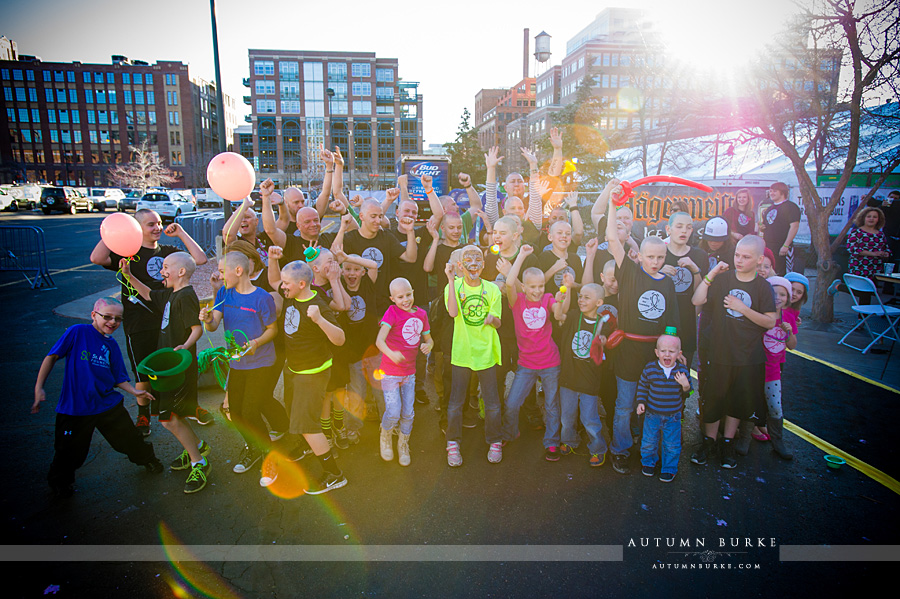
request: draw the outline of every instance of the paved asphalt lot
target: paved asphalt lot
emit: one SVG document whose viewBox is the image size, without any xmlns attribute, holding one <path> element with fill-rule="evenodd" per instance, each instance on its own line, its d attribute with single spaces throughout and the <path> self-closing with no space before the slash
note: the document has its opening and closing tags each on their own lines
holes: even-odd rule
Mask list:
<svg viewBox="0 0 900 599">
<path fill-rule="evenodd" d="M 74 498 L 54 500 L 46 487 L 45 473 L 52 456 L 53 401 L 36 417 L 29 414 L 36 372 L 43 355 L 73 320 L 53 313 L 62 304 L 116 286 L 111 272 L 87 265 L 102 215 L 0 215 L 0 224 L 35 224 L 44 228 L 56 289 L 31 291 L 14 273 L 0 273 L 0 326 L 5 333 L 0 385 L 6 392 L 0 420 L 3 481 L 4 597 L 137 597 L 508 597 L 515 596 L 706 597 L 731 592 L 745 597 L 857 594 L 888 577 L 891 562 L 781 562 L 783 545 L 898 545 L 900 497 L 856 470 L 827 471 L 820 450 L 789 433 L 796 460 L 786 465 L 757 442 L 735 471 L 689 464 L 689 446 L 698 438 L 696 417 L 686 417 L 679 476 L 668 486 L 638 473 L 621 477 L 609 467 L 589 469 L 586 456 L 573 456 L 554 464 L 543 461 L 539 432 L 527 431 L 505 450 L 502 464 L 488 465 L 481 428 L 464 431 L 462 469 L 448 469 L 436 411 L 418 404 L 409 469 L 382 462 L 377 453 L 377 429 L 368 423 L 361 444 L 341 453 L 340 462 L 350 482 L 346 488 L 317 497 L 280 498 L 259 487 L 256 474 L 234 475 L 229 462 L 239 453 L 238 435 L 221 421 L 199 432 L 213 447 L 211 485 L 197 496 L 182 494 L 183 473 L 150 474 L 128 462 L 96 435 L 88 461 L 78 473 Z M 898 396 L 824 366 L 789 356 L 785 381 L 786 415 L 791 421 L 895 478 L 900 478 L 895 426 L 900 413 Z M 379 546 L 490 546 L 491 561 L 398 561 L 11 562 L 23 545 L 158 545 L 162 544 L 267 546 L 322 545 L 359 548 L 346 555 L 374 555 Z M 552 561 L 559 551 L 580 554 L 575 545 L 624 547 L 617 561 L 594 561 L 588 548 L 580 561 Z M 151 441 L 164 464 L 179 453 L 175 439 L 155 424 Z M 774 546 L 722 550 L 719 539 L 774 539 Z M 212 411 L 221 403 L 222 392 L 206 390 L 200 403 Z M 63 368 L 57 367 L 46 388 L 49 399 L 57 396 Z M 699 569 L 703 549 L 721 552 L 711 558 L 718 569 Z M 691 548 L 667 548 L 666 538 L 689 539 Z M 516 552 L 524 547 L 543 561 L 517 561 Z M 680 565 L 694 565 L 694 570 L 673 570 Z M 135 414 L 133 397 L 124 403 Z"/>
</svg>

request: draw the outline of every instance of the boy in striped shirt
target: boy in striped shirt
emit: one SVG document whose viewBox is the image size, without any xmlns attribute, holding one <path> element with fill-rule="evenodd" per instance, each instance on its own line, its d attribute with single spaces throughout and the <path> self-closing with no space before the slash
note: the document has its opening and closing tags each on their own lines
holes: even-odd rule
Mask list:
<svg viewBox="0 0 900 599">
<path fill-rule="evenodd" d="M 662 436 L 662 464 L 659 479 L 663 482 L 671 482 L 675 477 L 681 450 L 681 412 L 684 394 L 691 389 L 689 370 L 677 360 L 681 354 L 681 340 L 676 336 L 665 334 L 658 337 L 655 352 L 658 359 L 646 365 L 638 382 L 636 395 L 638 415 L 645 413 L 641 451 L 642 475 L 653 476 L 660 456 L 659 445 Z"/>
</svg>

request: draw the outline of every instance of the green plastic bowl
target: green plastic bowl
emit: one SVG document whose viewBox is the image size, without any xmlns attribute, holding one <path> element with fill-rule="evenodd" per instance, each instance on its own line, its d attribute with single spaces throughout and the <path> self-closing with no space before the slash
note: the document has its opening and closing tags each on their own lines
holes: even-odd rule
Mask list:
<svg viewBox="0 0 900 599">
<path fill-rule="evenodd" d="M 839 456 L 831 455 L 825 455 L 824 458 L 828 467 L 832 469 L 837 470 L 841 468 L 845 463 L 846 465 L 846 460 Z"/>
<path fill-rule="evenodd" d="M 138 372 L 147 376 L 150 380 L 152 389 L 156 391 L 171 391 L 181 386 L 184 382 L 184 373 L 192 365 L 193 357 L 190 351 L 184 349 L 176 350 L 169 348 L 162 348 L 148 355 L 137 367 Z"/>
</svg>

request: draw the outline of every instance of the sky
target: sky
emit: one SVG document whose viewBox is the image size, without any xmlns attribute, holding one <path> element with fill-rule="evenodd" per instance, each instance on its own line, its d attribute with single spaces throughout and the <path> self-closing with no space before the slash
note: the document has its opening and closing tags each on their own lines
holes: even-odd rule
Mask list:
<svg viewBox="0 0 900 599">
<path fill-rule="evenodd" d="M 419 91 L 424 95 L 424 145 L 453 141 L 464 107 L 474 112 L 474 97 L 479 89 L 509 87 L 521 80 L 523 28 L 530 28 L 532 54 L 535 36 L 543 30 L 551 35 L 552 64 L 561 64 L 567 41 L 587 25 L 607 6 L 647 9 L 669 38 L 671 51 L 681 59 L 728 69 L 773 37 L 792 6 L 785 0 L 623 0 L 607 5 L 595 1 L 570 0 L 562 4 L 524 0 L 514 3 L 459 0 L 452 2 L 372 2 L 368 0 L 346 0 L 342 3 L 271 0 L 217 0 L 218 33 L 223 90 L 237 99 L 240 123 L 249 110 L 241 98 L 250 91 L 240 81 L 249 75 L 248 48 L 374 52 L 380 57 L 399 59 L 399 75 L 406 81 L 420 81 Z M 39 56 L 45 61 L 109 64 L 113 53 L 154 63 L 160 60 L 178 60 L 190 65 L 191 76 L 214 81 L 209 2 L 202 0 L 29 0 L 25 2 L 0 1 L 0 34 L 17 42 L 19 53 Z M 532 77 L 536 62 L 529 60 Z"/>
</svg>

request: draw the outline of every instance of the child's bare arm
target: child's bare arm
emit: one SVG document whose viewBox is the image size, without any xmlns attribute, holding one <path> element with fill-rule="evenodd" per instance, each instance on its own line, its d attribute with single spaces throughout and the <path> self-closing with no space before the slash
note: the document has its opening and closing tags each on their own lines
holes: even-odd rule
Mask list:
<svg viewBox="0 0 900 599">
<path fill-rule="evenodd" d="M 172 349 L 178 350 L 181 349 L 189 349 L 193 347 L 202 335 L 202 328 L 199 324 L 191 326 L 191 332 L 187 340 L 182 344 Z"/>
<path fill-rule="evenodd" d="M 31 408 L 31 414 L 39 413 L 40 404 L 46 400 L 46 394 L 43 387 L 58 358 L 56 355 L 48 355 L 43 360 L 36 380 L 35 389 L 34 402 Z"/>
<path fill-rule="evenodd" d="M 390 330 L 390 326 L 382 323 L 379 330 L 376 340 L 376 347 L 395 364 L 399 364 L 404 361 L 404 357 L 402 353 L 394 350 L 389 347 L 386 342 L 386 338 Z"/>
<path fill-rule="evenodd" d="M 143 299 L 149 301 L 150 299 L 150 288 L 140 281 L 135 277 L 133 277 L 130 268 L 130 261 L 126 258 L 121 258 L 119 265 L 122 272 L 127 278 L 129 282 Z"/>
</svg>

